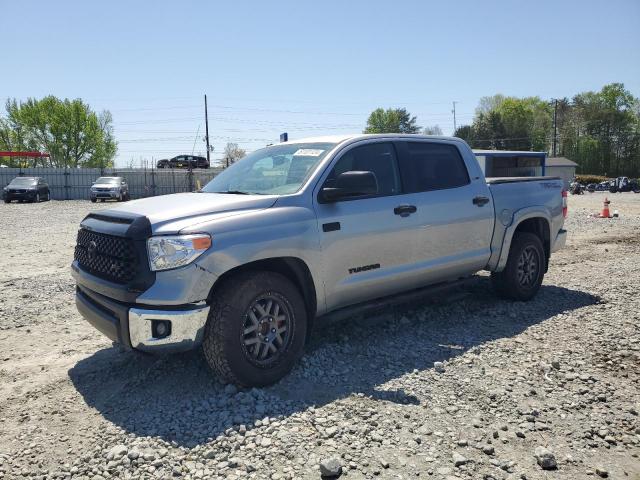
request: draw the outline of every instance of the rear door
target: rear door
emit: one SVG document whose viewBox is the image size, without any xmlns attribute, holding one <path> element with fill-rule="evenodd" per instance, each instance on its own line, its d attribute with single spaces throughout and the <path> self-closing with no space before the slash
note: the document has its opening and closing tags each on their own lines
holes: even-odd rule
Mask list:
<svg viewBox="0 0 640 480">
<path fill-rule="evenodd" d="M 494 218 L 493 205 L 485 180 L 472 163 L 475 159 L 463 157 L 455 142 L 423 140 L 397 142 L 400 169 L 407 203 L 416 206 L 417 229 L 415 233 L 416 243 L 412 257 L 419 283 L 425 284 L 452 279 L 484 269 L 490 256 L 490 247 Z"/>
<path fill-rule="evenodd" d="M 412 215 L 401 215 L 393 211 L 404 203 L 396 153 L 393 143 L 389 141 L 367 141 L 348 148 L 337 157 L 314 190 L 314 201 L 320 232 L 326 300 L 328 310 L 360 302 L 410 288 L 407 284 L 407 270 L 410 266 L 414 227 Z M 378 194 L 364 197 L 354 197 L 331 203 L 322 203 L 318 195 L 323 186 L 332 187 L 336 176 L 347 171 L 370 171 L 375 174 L 378 184 Z"/>
</svg>

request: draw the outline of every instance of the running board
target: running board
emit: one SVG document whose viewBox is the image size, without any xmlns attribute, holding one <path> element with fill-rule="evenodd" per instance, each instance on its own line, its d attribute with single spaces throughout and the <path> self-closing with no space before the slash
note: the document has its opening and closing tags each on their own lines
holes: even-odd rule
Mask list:
<svg viewBox="0 0 640 480">
<path fill-rule="evenodd" d="M 429 299 L 453 289 L 468 285 L 478 280 L 479 276 L 473 275 L 453 281 L 443 282 L 428 286 L 389 296 L 378 298 L 373 300 L 344 307 L 321 316 L 316 319 L 316 324 L 320 322 L 325 323 L 332 323 L 344 320 L 359 315 L 373 311 L 377 313 L 382 309 L 404 304 L 408 304 Z"/>
</svg>

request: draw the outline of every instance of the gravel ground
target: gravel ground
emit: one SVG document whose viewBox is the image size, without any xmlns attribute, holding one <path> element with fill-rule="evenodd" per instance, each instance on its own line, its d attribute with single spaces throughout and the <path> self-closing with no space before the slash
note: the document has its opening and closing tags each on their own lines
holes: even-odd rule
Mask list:
<svg viewBox="0 0 640 480">
<path fill-rule="evenodd" d="M 602 207 L 603 193 L 571 197 L 568 247 L 554 256 L 540 294 L 530 303 L 505 302 L 492 294 L 486 275 L 480 275 L 470 286 L 437 299 L 318 329 L 301 364 L 279 385 L 260 390 L 238 391 L 213 380 L 199 352 L 162 358 L 121 351 L 86 323 L 75 310 L 69 269 L 78 222 L 90 211 L 106 207 L 78 201 L 0 205 L 0 455 L 0 478 L 229 478 L 311 479 L 340 474 L 345 478 L 534 479 L 640 478 L 640 274 L 640 194 L 609 195 L 621 218 L 606 220 L 588 217 Z"/>
</svg>

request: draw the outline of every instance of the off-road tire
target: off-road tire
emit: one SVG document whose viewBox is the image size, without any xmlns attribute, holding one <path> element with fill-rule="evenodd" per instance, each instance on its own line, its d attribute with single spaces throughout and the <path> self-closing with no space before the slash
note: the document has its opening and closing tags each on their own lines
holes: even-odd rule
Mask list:
<svg viewBox="0 0 640 480">
<path fill-rule="evenodd" d="M 521 232 L 515 234 L 512 240 L 507 263 L 504 270 L 500 272 L 492 272 L 491 279 L 494 290 L 501 297 L 513 300 L 526 301 L 531 300 L 537 293 L 542 283 L 544 276 L 546 261 L 544 250 L 541 240 L 537 235 L 527 232 Z M 518 262 L 523 253 L 527 249 L 533 249 L 537 255 L 537 276 L 531 285 L 522 285 L 518 278 Z"/>
<path fill-rule="evenodd" d="M 212 299 L 203 342 L 203 352 L 210 367 L 223 382 L 230 383 L 245 387 L 263 387 L 277 382 L 289 372 L 302 355 L 304 348 L 307 325 L 307 315 L 303 298 L 296 286 L 285 277 L 277 273 L 260 271 L 246 271 L 228 279 L 223 287 L 215 293 Z M 291 314 L 290 318 L 291 336 L 287 346 L 273 363 L 267 367 L 258 366 L 250 361 L 242 341 L 242 334 L 247 312 L 254 301 L 265 294 L 274 294 L 286 302 Z"/>
</svg>

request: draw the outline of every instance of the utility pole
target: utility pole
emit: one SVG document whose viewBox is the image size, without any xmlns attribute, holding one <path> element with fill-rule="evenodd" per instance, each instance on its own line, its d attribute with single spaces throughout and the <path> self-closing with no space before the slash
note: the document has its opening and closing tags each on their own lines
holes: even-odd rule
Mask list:
<svg viewBox="0 0 640 480">
<path fill-rule="evenodd" d="M 557 141 L 557 114 L 558 100 L 554 98 L 554 113 L 553 122 L 554 126 L 553 141 L 553 145 L 552 149 L 553 153 L 553 157 L 556 157 Z"/>
<path fill-rule="evenodd" d="M 455 101 L 453 101 L 453 110 L 452 108 L 454 127 L 454 136 L 457 129 L 456 118 L 456 103 L 459 103 Z"/>
<path fill-rule="evenodd" d="M 205 107 L 205 113 L 206 135 L 206 152 L 207 162 L 210 166 L 210 148 L 209 139 L 208 118 L 207 97 L 205 93 L 204 97 Z"/>
</svg>

